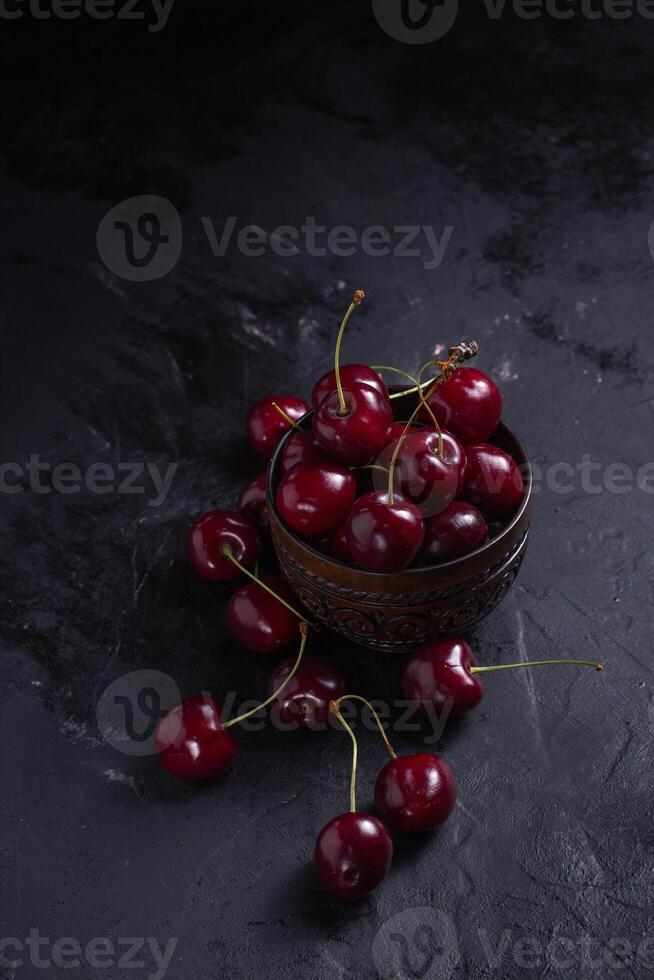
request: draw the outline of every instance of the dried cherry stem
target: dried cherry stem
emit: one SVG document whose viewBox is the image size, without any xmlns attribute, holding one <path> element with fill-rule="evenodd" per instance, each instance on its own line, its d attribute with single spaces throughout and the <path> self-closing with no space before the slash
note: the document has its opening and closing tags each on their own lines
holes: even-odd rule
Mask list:
<svg viewBox="0 0 654 980">
<path fill-rule="evenodd" d="M 566 659 L 554 659 L 529 662 L 521 662 L 517 663 L 486 666 L 476 666 L 470 668 L 470 674 L 482 673 L 501 670 L 556 664 L 572 664 L 589 666 L 593 667 L 597 671 L 602 671 L 605 667 L 600 663 L 588 660 Z"/>
<path fill-rule="evenodd" d="M 354 292 L 353 299 L 342 321 L 336 341 L 334 359 L 334 366 L 336 385 L 338 395 L 339 405 L 338 414 L 345 417 L 348 413 L 347 407 L 344 397 L 340 377 L 339 363 L 340 355 L 340 349 L 343 337 L 347 324 L 352 313 L 363 301 L 365 294 L 364 290 L 359 289 Z"/>
<path fill-rule="evenodd" d="M 428 398 L 435 389 L 448 381 L 456 369 L 467 360 L 475 356 L 479 350 L 478 342 L 474 341 L 463 341 L 448 350 L 448 358 L 444 360 L 437 360 L 433 362 L 440 372 L 440 373 L 434 380 L 427 394 Z"/>
<path fill-rule="evenodd" d="M 340 712 L 337 702 L 332 701 L 329 706 L 332 713 L 336 716 L 351 738 L 353 747 L 352 760 L 352 767 L 350 785 L 350 812 L 356 812 L 356 778 L 358 755 L 358 745 L 356 737 L 352 729 Z"/>
<path fill-rule="evenodd" d="M 263 702 L 252 709 L 226 722 L 222 727 L 226 729 L 233 725 L 246 719 L 272 703 L 285 688 L 296 672 L 301 662 L 303 656 L 308 635 L 308 626 L 306 622 L 300 623 L 301 639 L 299 651 L 295 662 L 292 668 L 278 689 L 268 698 Z"/>
<path fill-rule="evenodd" d="M 291 427 L 295 429 L 300 430 L 301 428 L 297 422 L 295 421 L 279 406 L 277 402 L 272 401 L 272 405 L 285 421 L 289 423 Z"/>
<path fill-rule="evenodd" d="M 334 711 L 339 708 L 341 703 L 346 700 L 355 700 L 360 702 L 367 706 L 373 717 L 376 723 L 382 738 L 392 759 L 396 759 L 397 755 L 392 746 L 387 736 L 380 718 L 377 712 L 371 703 L 366 699 L 361 696 L 352 694 L 347 694 L 330 703 L 330 710 Z"/>
<path fill-rule="evenodd" d="M 308 621 L 306 615 L 300 612 L 282 598 L 268 585 L 254 573 L 241 564 L 234 554 L 230 545 L 227 544 L 222 547 L 222 554 L 231 561 L 238 569 L 266 591 L 302 621 L 316 629 L 315 625 Z"/>
</svg>

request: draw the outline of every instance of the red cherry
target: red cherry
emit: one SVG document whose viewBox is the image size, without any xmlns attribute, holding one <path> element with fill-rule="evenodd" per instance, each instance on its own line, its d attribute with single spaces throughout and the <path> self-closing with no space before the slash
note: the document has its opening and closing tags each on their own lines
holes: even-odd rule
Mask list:
<svg viewBox="0 0 654 980">
<path fill-rule="evenodd" d="M 292 678 L 273 703 L 272 712 L 285 726 L 308 728 L 317 727 L 326 725 L 329 714 L 329 702 L 345 695 L 345 682 L 337 667 L 325 659 L 314 656 L 305 656 Z M 292 668 L 294 661 L 292 657 L 279 663 L 271 676 L 268 686 L 268 695 L 271 696 L 282 684 Z"/>
<path fill-rule="evenodd" d="M 231 733 L 222 727 L 220 708 L 209 696 L 196 696 L 184 700 L 165 715 L 158 724 L 155 735 L 155 742 L 162 764 L 172 775 L 184 780 L 199 780 L 217 775 L 228 769 L 237 753 L 237 744 Z"/>
<path fill-rule="evenodd" d="M 450 767 L 443 759 L 432 753 L 419 753 L 391 759 L 380 772 L 375 785 L 375 803 L 382 820 L 393 830 L 408 833 L 434 829 L 446 820 L 454 808 L 457 794 L 456 780 Z"/>
<path fill-rule="evenodd" d="M 424 564 L 437 564 L 461 557 L 481 546 L 488 538 L 488 526 L 483 516 L 477 508 L 463 501 L 455 500 L 441 513 L 426 520 L 424 541 L 418 558 Z"/>
<path fill-rule="evenodd" d="M 500 391 L 491 379 L 477 369 L 462 367 L 455 371 L 446 383 L 438 387 L 428 396 L 427 401 L 439 424 L 451 432 L 465 444 L 475 442 L 482 442 L 489 438 L 499 423 L 502 413 L 502 397 Z M 423 407 L 422 418 L 429 425 L 430 419 Z"/>
<path fill-rule="evenodd" d="M 339 367 L 341 383 L 345 386 L 353 382 L 365 384 L 377 390 L 387 400 L 389 396 L 387 387 L 379 374 L 367 365 L 361 364 L 347 364 Z M 317 410 L 325 397 L 333 392 L 337 387 L 335 370 L 332 369 L 321 377 L 314 386 L 311 397 L 313 408 Z"/>
<path fill-rule="evenodd" d="M 368 385 L 353 382 L 342 388 L 345 410 L 341 412 L 339 394 L 336 390 L 325 397 L 313 417 L 313 430 L 317 440 L 324 452 L 335 459 L 352 466 L 363 466 L 386 445 L 390 437 L 393 421 L 391 402 L 377 390 Z"/>
<path fill-rule="evenodd" d="M 291 395 L 280 395 L 259 400 L 249 410 L 246 421 L 246 434 L 251 447 L 263 460 L 269 460 L 282 436 L 291 427 L 291 423 L 275 408 L 275 403 L 295 422 L 302 418 L 311 408 L 302 398 Z"/>
<path fill-rule="evenodd" d="M 440 452 L 441 441 L 436 431 L 423 429 L 409 433 L 402 441 L 394 465 L 394 485 L 402 496 L 416 504 L 425 517 L 440 513 L 453 501 L 462 485 L 465 468 L 465 454 L 459 442 L 449 433 L 442 433 L 442 456 Z M 396 446 L 391 448 L 387 446 L 377 458 L 376 463 L 389 468 Z M 372 470 L 373 485 L 380 490 L 386 479 L 385 474 L 378 470 Z"/>
<path fill-rule="evenodd" d="M 411 426 L 407 429 L 405 424 L 401 422 L 394 422 L 391 428 L 391 434 L 388 442 L 380 454 L 380 463 L 382 456 L 385 460 L 387 456 L 389 463 L 392 456 L 392 453 L 396 446 L 398 441 L 405 433 L 408 434 L 420 431 L 417 426 Z M 389 465 L 387 463 L 383 465 Z"/>
<path fill-rule="evenodd" d="M 317 838 L 314 855 L 314 863 L 319 877 L 325 889 L 340 900 L 355 900 L 365 897 L 378 886 L 389 870 L 393 853 L 393 843 L 389 831 L 379 819 L 366 813 L 348 812 L 337 816 L 324 826 Z"/>
<path fill-rule="evenodd" d="M 286 440 L 281 457 L 281 472 L 285 475 L 296 463 L 318 460 L 323 460 L 327 458 L 310 430 L 298 430 Z"/>
<path fill-rule="evenodd" d="M 406 664 L 402 680 L 402 686 L 407 698 L 426 711 L 425 706 L 431 704 L 439 715 L 448 707 L 451 717 L 457 717 L 475 708 L 483 698 L 483 688 L 477 676 L 470 673 L 470 668 L 478 665 L 473 652 L 464 641 L 453 638 L 444 638 L 421 647 Z"/>
<path fill-rule="evenodd" d="M 495 446 L 482 443 L 466 447 L 467 462 L 464 487 L 461 496 L 467 501 L 475 506 L 489 519 L 503 519 L 511 516 L 517 509 L 522 499 L 524 490 L 521 473 L 514 461 L 507 453 Z"/>
<path fill-rule="evenodd" d="M 366 570 L 382 572 L 399 572 L 410 564 L 420 549 L 424 534 L 424 521 L 418 507 L 395 492 L 392 500 L 386 491 L 376 491 L 359 498 L 352 508 L 347 520 L 347 538 L 354 561 Z"/>
<path fill-rule="evenodd" d="M 226 546 L 230 547 L 235 557 L 244 565 L 252 565 L 260 552 L 260 543 L 258 533 L 252 523 L 242 514 L 225 510 L 214 510 L 205 514 L 196 521 L 190 530 L 187 541 L 187 549 L 190 561 L 198 575 L 211 582 L 224 582 L 239 575 L 239 569 L 223 554 L 222 549 Z"/>
<path fill-rule="evenodd" d="M 331 461 L 312 461 L 298 464 L 283 477 L 277 490 L 276 499 L 277 508 L 283 520 L 294 530 L 303 535 L 317 537 L 334 531 L 343 523 L 356 497 L 356 478 L 346 467 Z"/>
<path fill-rule="evenodd" d="M 262 530 L 268 530 L 270 521 L 266 495 L 266 481 L 267 475 L 265 471 L 257 476 L 244 487 L 239 498 L 238 509 L 254 524 Z"/>
<path fill-rule="evenodd" d="M 229 626 L 235 638 L 247 649 L 257 653 L 265 654 L 276 653 L 300 636 L 300 620 L 276 598 L 256 583 L 250 583 L 233 594 L 228 604 L 227 615 Z M 266 576 L 261 580 L 284 600 L 291 603 L 296 599 L 285 581 L 274 576 Z"/>
<path fill-rule="evenodd" d="M 351 565 L 353 561 L 347 534 L 347 525 L 344 524 L 329 538 L 329 554 L 336 560 Z"/>
</svg>

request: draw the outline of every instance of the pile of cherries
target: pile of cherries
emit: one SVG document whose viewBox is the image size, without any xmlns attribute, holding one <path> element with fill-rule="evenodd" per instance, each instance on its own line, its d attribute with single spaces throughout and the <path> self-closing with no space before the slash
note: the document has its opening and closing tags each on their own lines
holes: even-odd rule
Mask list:
<svg viewBox="0 0 654 980">
<path fill-rule="evenodd" d="M 446 360 L 427 363 L 404 391 L 390 395 L 378 370 L 361 364 L 339 365 L 340 346 L 347 321 L 364 297 L 358 290 L 342 322 L 336 343 L 335 367 L 314 385 L 312 432 L 296 425 L 311 408 L 300 398 L 286 395 L 259 400 L 248 413 L 246 431 L 252 449 L 268 464 L 282 437 L 293 429 L 283 448 L 276 506 L 287 526 L 336 559 L 372 571 L 399 572 L 413 563 L 434 564 L 460 557 L 484 544 L 494 523 L 511 518 L 524 495 L 521 475 L 512 457 L 488 442 L 502 418 L 502 398 L 495 384 L 481 372 L 461 365 L 478 351 L 475 342 L 452 347 Z M 160 720 L 155 737 L 163 767 L 183 781 L 211 778 L 229 769 L 238 751 L 231 727 L 268 705 L 285 728 L 320 729 L 333 715 L 348 732 L 354 745 L 349 811 L 334 818 L 320 831 L 313 854 L 317 873 L 326 889 L 341 900 L 365 897 L 386 876 L 393 854 L 392 834 L 431 830 L 444 822 L 455 807 L 457 788 L 452 770 L 442 758 L 427 752 L 397 757 L 371 704 L 359 695 L 348 694 L 340 670 L 326 658 L 304 653 L 312 623 L 280 575 L 258 576 L 258 560 L 269 526 L 265 470 L 242 490 L 237 511 L 213 510 L 198 518 L 188 534 L 188 555 L 195 572 L 208 583 L 225 583 L 245 574 L 251 580 L 232 594 L 226 611 L 230 630 L 241 645 L 259 655 L 277 654 L 298 643 L 297 656 L 283 658 L 271 673 L 266 701 L 240 716 L 224 721 L 219 705 L 208 694 L 185 699 Z M 462 640 L 447 638 L 424 645 L 407 662 L 403 676 L 404 692 L 420 711 L 437 711 L 441 718 L 460 715 L 477 706 L 483 694 L 479 673 L 536 664 L 478 666 L 472 650 Z M 378 816 L 356 810 L 357 739 L 339 708 L 345 699 L 360 701 L 372 711 L 391 758 L 377 778 L 374 795 Z M 416 392 L 420 403 L 404 423 L 394 423 L 391 399 Z M 421 378 L 428 366 L 439 369 L 437 377 L 423 384 Z M 537 663 L 589 663 L 601 670 L 595 662 L 558 660 Z M 377 489 L 363 486 L 368 478 Z"/>
</svg>

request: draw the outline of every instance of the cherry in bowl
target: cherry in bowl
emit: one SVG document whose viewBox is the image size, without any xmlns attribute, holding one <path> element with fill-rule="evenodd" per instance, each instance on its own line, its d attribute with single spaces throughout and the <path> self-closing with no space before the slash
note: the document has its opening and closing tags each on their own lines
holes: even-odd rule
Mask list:
<svg viewBox="0 0 654 980">
<path fill-rule="evenodd" d="M 310 410 L 310 406 L 301 398 L 291 395 L 280 395 L 260 399 L 250 408 L 246 420 L 246 435 L 253 451 L 266 462 L 271 458 L 277 445 L 284 434 Z"/>
</svg>

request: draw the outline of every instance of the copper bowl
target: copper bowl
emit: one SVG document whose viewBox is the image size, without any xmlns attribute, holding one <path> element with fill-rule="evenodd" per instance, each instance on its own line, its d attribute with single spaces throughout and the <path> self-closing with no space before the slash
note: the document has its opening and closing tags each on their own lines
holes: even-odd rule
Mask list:
<svg viewBox="0 0 654 980">
<path fill-rule="evenodd" d="M 525 554 L 528 538 L 532 500 L 532 471 L 524 446 L 511 430 L 502 423 L 490 441 L 509 453 L 522 469 L 525 491 L 521 506 L 509 523 L 494 537 L 481 547 L 461 558 L 437 565 L 412 568 L 393 574 L 371 572 L 339 562 L 320 552 L 290 529 L 281 519 L 276 507 L 275 494 L 279 482 L 281 453 L 291 431 L 282 439 L 270 463 L 267 480 L 267 495 L 273 544 L 283 575 L 300 601 L 317 621 L 357 644 L 380 651 L 405 653 L 438 635 L 457 633 L 480 621 L 499 604 L 513 584 Z M 407 418 L 407 405 L 411 406 L 411 396 L 405 396 L 401 417 Z M 310 429 L 312 413 L 308 413 L 299 424 Z"/>
</svg>

